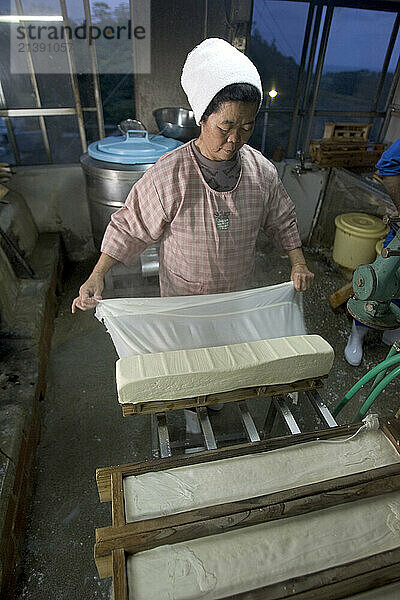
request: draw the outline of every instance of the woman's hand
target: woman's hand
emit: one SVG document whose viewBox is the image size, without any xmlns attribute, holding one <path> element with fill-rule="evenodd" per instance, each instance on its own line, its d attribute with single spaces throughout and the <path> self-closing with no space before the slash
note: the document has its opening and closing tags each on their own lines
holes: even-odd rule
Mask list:
<svg viewBox="0 0 400 600">
<path fill-rule="evenodd" d="M 96 305 L 98 301 L 102 299 L 102 292 L 104 288 L 104 276 L 100 273 L 94 271 L 83 285 L 79 288 L 79 296 L 73 300 L 72 307 L 72 313 L 75 313 L 77 308 L 84 311 L 86 310 L 93 309 Z"/>
<path fill-rule="evenodd" d="M 98 301 L 102 300 L 102 294 L 104 287 L 104 278 L 109 269 L 118 261 L 107 254 L 102 253 L 90 276 L 84 284 L 79 288 L 79 296 L 73 300 L 71 309 L 74 314 L 77 308 L 81 310 L 86 310 L 93 309 L 96 305 Z"/>
<path fill-rule="evenodd" d="M 296 248 L 288 251 L 288 255 L 291 263 L 292 268 L 291 273 L 291 280 L 293 281 L 294 287 L 296 291 L 305 291 L 311 287 L 314 277 L 314 273 L 310 272 L 306 264 L 304 256 L 301 248 Z"/>
<path fill-rule="evenodd" d="M 310 272 L 306 264 L 304 263 L 302 264 L 293 264 L 291 272 L 291 280 L 293 281 L 294 287 L 296 291 L 305 291 L 311 287 L 314 277 L 314 273 Z"/>
</svg>

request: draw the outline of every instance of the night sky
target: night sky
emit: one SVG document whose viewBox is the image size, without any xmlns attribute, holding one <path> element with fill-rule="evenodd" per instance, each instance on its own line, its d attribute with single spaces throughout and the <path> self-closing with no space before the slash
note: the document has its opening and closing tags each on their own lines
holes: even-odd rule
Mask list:
<svg viewBox="0 0 400 600">
<path fill-rule="evenodd" d="M 353 70 L 366 69 L 374 71 L 381 70 L 396 15 L 397 13 L 336 7 L 334 13 L 325 61 L 325 71 Z M 308 9 L 308 3 L 276 0 L 254 0 L 253 27 L 257 28 L 264 39 L 270 43 L 274 40 L 279 51 L 286 56 L 291 56 L 299 63 Z M 394 72 L 400 49 L 399 38 L 395 45 L 389 70 Z"/>
</svg>

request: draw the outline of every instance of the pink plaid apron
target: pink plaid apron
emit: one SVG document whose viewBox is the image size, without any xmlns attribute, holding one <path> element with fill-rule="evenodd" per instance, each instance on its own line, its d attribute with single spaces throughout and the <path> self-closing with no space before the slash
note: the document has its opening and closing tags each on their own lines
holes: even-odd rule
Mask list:
<svg viewBox="0 0 400 600">
<path fill-rule="evenodd" d="M 102 251 L 117 260 L 127 264 L 147 246 L 161 238 L 160 261 L 160 287 L 162 296 L 193 295 L 235 291 L 251 287 L 257 235 L 261 227 L 271 237 L 278 248 L 287 251 L 301 246 L 294 207 L 279 179 L 275 167 L 258 151 L 245 144 L 241 149 L 241 174 L 235 188 L 228 192 L 218 192 L 209 187 L 205 181 L 189 143 L 165 155 L 135 183 L 125 202 L 125 206 L 113 214 L 103 240 Z"/>
</svg>

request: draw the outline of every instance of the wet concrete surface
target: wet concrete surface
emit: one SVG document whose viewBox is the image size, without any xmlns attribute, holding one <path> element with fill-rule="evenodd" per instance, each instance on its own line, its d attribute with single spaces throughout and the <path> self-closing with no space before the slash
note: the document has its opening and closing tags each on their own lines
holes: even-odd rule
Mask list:
<svg viewBox="0 0 400 600">
<path fill-rule="evenodd" d="M 36 481 L 20 572 L 17 599 L 51 600 L 111 599 L 111 580 L 99 580 L 93 558 L 94 528 L 111 525 L 110 503 L 99 503 L 95 479 L 96 468 L 151 458 L 150 439 L 150 419 L 146 416 L 123 418 L 116 396 L 114 366 L 117 357 L 110 338 L 105 329 L 90 312 L 71 315 L 70 306 L 80 284 L 91 270 L 92 263 L 88 261 L 70 266 L 56 321 L 48 372 L 48 390 L 41 406 L 42 432 L 37 456 Z M 306 251 L 307 262 L 315 275 L 314 287 L 304 295 L 304 311 L 308 332 L 322 335 L 334 348 L 336 355 L 334 366 L 320 395 L 331 409 L 342 396 L 366 371 L 384 358 L 389 349 L 381 343 L 381 335 L 373 330 L 366 341 L 364 357 L 360 367 L 351 367 L 344 361 L 343 352 L 351 326 L 346 314 L 334 314 L 326 298 L 344 283 L 343 275 L 328 259 L 315 252 Z M 289 261 L 264 242 L 257 256 L 255 287 L 287 281 L 290 274 Z M 392 383 L 374 405 L 374 411 L 384 418 L 393 414 L 399 407 L 399 383 Z M 219 413 L 210 414 L 216 433 L 237 429 L 237 419 L 232 417 L 232 410 L 228 405 Z M 302 430 L 311 430 L 318 427 L 307 404 L 301 400 L 293 409 Z M 158 295 L 156 280 L 144 282 L 138 274 L 133 296 Z M 350 422 L 361 404 L 361 397 L 340 414 L 339 423 Z M 171 424 L 175 434 L 182 434 L 184 417 L 180 414 L 172 418 Z M 265 406 L 255 409 L 256 425 L 261 425 L 265 412 Z"/>
</svg>

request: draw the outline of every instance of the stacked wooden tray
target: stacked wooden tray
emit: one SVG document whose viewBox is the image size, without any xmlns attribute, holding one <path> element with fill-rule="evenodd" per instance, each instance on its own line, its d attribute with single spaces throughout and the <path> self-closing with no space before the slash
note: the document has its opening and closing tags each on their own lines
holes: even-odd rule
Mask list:
<svg viewBox="0 0 400 600">
<path fill-rule="evenodd" d="M 311 140 L 309 150 L 312 161 L 323 167 L 374 167 L 376 163 L 380 158 L 384 149 L 383 144 L 368 141 L 368 135 L 372 124 L 346 123 L 326 123 L 323 138 L 319 140 Z"/>
<path fill-rule="evenodd" d="M 197 598 L 243 600 L 290 598 L 294 600 L 335 599 L 400 581 L 400 428 L 397 420 L 382 424 L 379 431 L 362 431 L 349 440 L 362 424 L 357 424 L 271 439 L 255 443 L 97 470 L 97 479 L 100 501 L 112 501 L 112 526 L 96 530 L 95 558 L 100 577 L 113 577 L 114 600 L 149 600 L 156 599 L 193 600 Z M 224 474 L 230 469 L 229 473 L 240 472 L 234 493 L 224 481 Z M 227 568 L 232 562 L 232 577 L 219 589 Z M 360 518 L 364 531 L 355 522 L 367 507 L 373 518 Z M 334 534 L 329 535 L 329 528 L 318 532 L 318 523 L 330 523 Z M 315 567 L 307 568 L 308 554 L 316 556 Z M 269 469 L 276 461 L 286 464 L 288 468 Z M 354 529 L 354 537 L 346 543 L 347 528 Z M 383 512 L 382 528 L 376 526 L 379 511 Z M 252 475 L 248 482 L 242 465 L 247 466 Z M 170 494 L 178 496 L 178 504 L 171 505 Z M 358 550 L 354 556 L 346 548 L 352 544 Z M 341 465 L 325 472 L 324 461 L 330 465 Z M 258 477 L 255 468 L 260 461 L 264 462 Z M 187 489 L 182 483 L 186 480 L 192 482 Z M 232 582 L 236 577 L 239 585 L 234 589 Z M 327 556 L 323 563 L 320 556 L 323 552 Z M 239 579 L 243 570 L 246 581 Z M 297 476 L 305 469 L 303 479 Z M 311 452 L 316 458 L 310 461 Z"/>
</svg>

